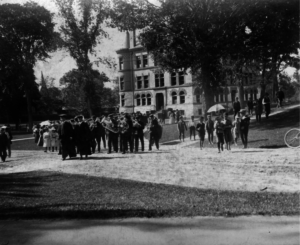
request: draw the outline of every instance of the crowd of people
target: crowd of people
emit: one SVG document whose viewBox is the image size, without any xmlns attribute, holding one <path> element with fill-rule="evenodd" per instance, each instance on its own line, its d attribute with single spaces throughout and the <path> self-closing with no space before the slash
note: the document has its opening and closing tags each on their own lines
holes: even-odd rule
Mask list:
<svg viewBox="0 0 300 245">
<path fill-rule="evenodd" d="M 149 138 L 150 140 L 149 147 L 150 152 L 154 143 L 157 149 L 159 149 L 159 140 L 162 134 L 162 128 L 153 114 L 148 117 L 139 113 L 128 114 L 122 113 L 118 114 L 111 114 L 107 116 L 93 117 L 85 120 L 82 114 L 71 119 L 65 114 L 60 115 L 60 121 L 49 122 L 49 125 L 35 125 L 33 131 L 36 145 L 43 147 L 45 152 L 49 151 L 53 152 L 58 151 L 58 154 L 62 154 L 62 160 L 64 160 L 69 156 L 70 158 L 75 157 L 79 154 L 81 159 L 96 152 L 96 147 L 99 153 L 101 149 L 101 141 L 103 146 L 107 151 L 109 155 L 112 151 L 124 154 L 127 152 L 138 152 L 140 143 L 141 145 L 141 150 L 144 151 L 144 132 L 149 130 Z"/>
<path fill-rule="evenodd" d="M 6 162 L 5 161 L 7 157 L 11 157 L 11 152 L 12 136 L 11 130 L 9 125 L 5 125 L 1 127 L 0 132 L 0 155 L 2 162 Z"/>
<path fill-rule="evenodd" d="M 228 117 L 228 113 L 226 112 L 215 118 L 214 122 L 211 115 L 207 115 L 207 120 L 205 121 L 203 116 L 200 116 L 199 121 L 200 122 L 196 122 L 194 116 L 192 116 L 190 121 L 186 124 L 181 115 L 180 120 L 178 123 L 179 140 L 185 140 L 184 132 L 189 129 L 190 135 L 190 140 L 195 139 L 197 130 L 200 141 L 200 149 L 202 150 L 204 146 L 205 136 L 207 134 L 208 144 L 214 144 L 214 132 L 216 136 L 218 151 L 219 153 L 224 150 L 224 143 L 227 150 L 231 150 L 231 144 L 237 145 L 238 139 L 241 137 L 244 148 L 247 148 L 248 142 L 248 134 L 250 122 L 250 117 L 246 113 L 246 109 L 241 109 L 235 116 L 233 121 Z"/>
</svg>

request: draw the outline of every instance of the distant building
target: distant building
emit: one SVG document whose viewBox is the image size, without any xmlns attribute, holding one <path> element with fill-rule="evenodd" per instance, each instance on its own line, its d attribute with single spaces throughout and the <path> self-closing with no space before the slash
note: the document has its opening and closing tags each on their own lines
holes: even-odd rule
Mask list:
<svg viewBox="0 0 300 245">
<path fill-rule="evenodd" d="M 203 95 L 201 90 L 196 84 L 193 77 L 190 73 L 184 74 L 183 72 L 163 73 L 160 68 L 150 57 L 146 49 L 139 44 L 136 37 L 135 31 L 126 34 L 125 46 L 117 51 L 119 62 L 119 76 L 118 78 L 120 94 L 120 112 L 125 112 L 130 113 L 139 111 L 143 113 L 148 112 L 156 112 L 161 110 L 176 109 L 181 110 L 183 115 L 186 117 L 193 115 L 198 116 L 203 114 L 202 105 L 202 99 Z M 238 93 L 238 87 L 228 83 L 228 86 L 220 88 L 216 91 L 215 98 L 216 103 L 227 104 L 231 107 L 234 100 Z M 251 98 L 255 99 L 258 93 L 254 77 L 249 76 L 249 78 L 245 78 L 244 84 L 246 84 L 244 88 L 245 92 L 245 99 Z M 226 101 L 227 94 L 227 103 Z"/>
</svg>

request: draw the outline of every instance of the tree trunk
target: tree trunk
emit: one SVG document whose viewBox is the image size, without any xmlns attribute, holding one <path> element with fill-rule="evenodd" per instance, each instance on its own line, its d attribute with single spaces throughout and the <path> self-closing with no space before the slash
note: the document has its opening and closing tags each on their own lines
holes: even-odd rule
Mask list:
<svg viewBox="0 0 300 245">
<path fill-rule="evenodd" d="M 92 117 L 93 115 L 91 107 L 90 100 L 91 99 L 87 98 L 87 108 L 89 115 L 89 117 Z"/>
<path fill-rule="evenodd" d="M 207 111 L 210 107 L 214 105 L 214 95 L 211 89 L 209 88 L 204 88 L 203 95 L 203 99 L 202 103 L 203 113 L 206 119 Z"/>
<path fill-rule="evenodd" d="M 263 63 L 262 75 L 262 79 L 261 84 L 260 83 L 261 89 L 260 98 L 263 98 L 265 94 L 266 87 L 265 76 L 266 70 L 265 63 Z"/>
<path fill-rule="evenodd" d="M 32 109 L 31 97 L 30 92 L 28 88 L 25 88 L 25 93 L 27 102 L 27 106 L 28 120 L 28 124 L 30 129 L 32 129 L 33 125 Z"/>
<path fill-rule="evenodd" d="M 273 84 L 272 95 L 273 100 L 275 100 L 276 96 L 276 92 L 278 91 L 278 87 L 277 72 L 277 57 L 275 54 L 272 58 L 272 80 Z"/>
<path fill-rule="evenodd" d="M 246 107 L 245 106 L 244 96 L 244 92 L 243 81 L 238 81 L 239 86 L 238 87 L 238 95 L 241 107 L 242 108 Z"/>
</svg>

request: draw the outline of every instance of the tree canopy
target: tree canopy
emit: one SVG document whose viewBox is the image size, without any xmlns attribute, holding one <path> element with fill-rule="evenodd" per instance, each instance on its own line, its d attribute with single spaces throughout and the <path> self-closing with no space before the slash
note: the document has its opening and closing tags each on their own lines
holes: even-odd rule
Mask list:
<svg viewBox="0 0 300 245">
<path fill-rule="evenodd" d="M 5 87 L 7 92 L 12 92 L 12 89 L 21 89 L 25 94 L 26 98 L 29 124 L 32 126 L 32 91 L 36 91 L 37 87 L 35 80 L 33 68 L 37 60 L 43 60 L 49 57 L 49 53 L 53 51 L 57 48 L 56 42 L 58 35 L 54 30 L 53 14 L 52 14 L 46 9 L 33 2 L 29 2 L 23 5 L 17 4 L 4 4 L 0 5 L 0 42 L 1 46 L 0 59 L 0 77 L 3 87 Z"/>
</svg>

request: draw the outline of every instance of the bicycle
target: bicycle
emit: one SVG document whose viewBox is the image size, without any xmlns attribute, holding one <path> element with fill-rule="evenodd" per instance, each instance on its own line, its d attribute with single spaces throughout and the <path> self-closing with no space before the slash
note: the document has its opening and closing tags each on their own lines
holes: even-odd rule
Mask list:
<svg viewBox="0 0 300 245">
<path fill-rule="evenodd" d="M 295 128 L 288 130 L 284 137 L 284 141 L 287 146 L 291 148 L 300 148 L 300 129 Z"/>
</svg>

